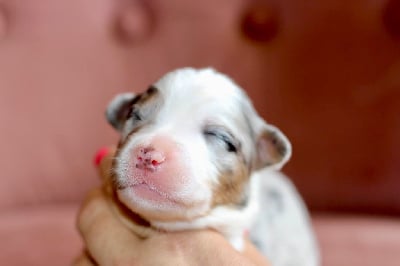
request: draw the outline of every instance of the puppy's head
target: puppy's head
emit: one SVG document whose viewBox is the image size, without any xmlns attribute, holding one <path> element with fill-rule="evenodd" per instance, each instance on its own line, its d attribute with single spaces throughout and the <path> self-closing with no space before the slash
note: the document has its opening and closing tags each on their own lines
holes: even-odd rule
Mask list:
<svg viewBox="0 0 400 266">
<path fill-rule="evenodd" d="M 289 141 L 277 128 L 266 123 L 258 116 L 245 93 L 227 77 L 211 69 L 197 70 L 187 68 L 170 72 L 141 94 L 121 94 L 114 98 L 107 110 L 107 119 L 122 135 L 114 163 L 113 184 L 119 198 L 127 207 L 150 221 L 174 221 L 189 220 L 207 215 L 214 207 L 241 208 L 247 204 L 249 178 L 253 172 L 266 167 L 279 168 L 290 158 L 291 148 Z"/>
</svg>

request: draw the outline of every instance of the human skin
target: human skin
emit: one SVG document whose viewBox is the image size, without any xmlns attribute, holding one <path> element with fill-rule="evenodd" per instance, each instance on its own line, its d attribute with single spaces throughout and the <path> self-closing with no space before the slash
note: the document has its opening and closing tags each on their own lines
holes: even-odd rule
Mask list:
<svg viewBox="0 0 400 266">
<path fill-rule="evenodd" d="M 109 199 L 103 189 L 97 188 L 88 194 L 82 206 L 78 216 L 77 225 L 85 244 L 86 251 L 75 261 L 75 265 L 175 265 L 270 265 L 267 261 L 247 239 L 246 241 L 244 251 L 240 252 L 236 251 L 224 237 L 217 232 L 210 230 L 189 231 L 169 233 L 163 233 L 144 239 L 139 237 L 121 223 L 112 210 Z M 111 161 L 114 151 L 112 150 L 105 152 L 97 159 L 100 176 L 105 179 L 110 170 Z"/>
</svg>

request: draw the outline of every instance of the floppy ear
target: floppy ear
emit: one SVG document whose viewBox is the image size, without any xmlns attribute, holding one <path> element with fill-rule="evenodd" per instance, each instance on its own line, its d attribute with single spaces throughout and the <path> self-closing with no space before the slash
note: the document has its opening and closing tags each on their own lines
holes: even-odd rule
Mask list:
<svg viewBox="0 0 400 266">
<path fill-rule="evenodd" d="M 122 93 L 124 94 L 119 94 L 113 98 L 113 99 L 109 104 L 106 111 L 106 117 L 109 123 L 118 131 L 122 131 L 123 126 L 135 100 L 135 94 L 131 93 Z"/>
<path fill-rule="evenodd" d="M 292 149 L 289 141 L 285 135 L 276 127 L 272 125 L 267 124 L 263 122 L 258 133 L 256 144 L 256 150 L 257 150 L 254 170 L 258 170 L 267 167 L 278 170 L 288 161 L 291 156 Z"/>
</svg>

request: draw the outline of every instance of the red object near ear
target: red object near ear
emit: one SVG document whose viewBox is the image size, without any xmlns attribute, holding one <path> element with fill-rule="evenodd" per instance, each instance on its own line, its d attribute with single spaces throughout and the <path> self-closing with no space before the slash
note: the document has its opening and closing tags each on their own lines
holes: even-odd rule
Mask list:
<svg viewBox="0 0 400 266">
<path fill-rule="evenodd" d="M 98 166 L 101 162 L 104 157 L 108 154 L 109 150 L 109 148 L 108 147 L 104 147 L 100 149 L 99 149 L 96 154 L 94 158 L 94 162 L 95 166 Z"/>
</svg>

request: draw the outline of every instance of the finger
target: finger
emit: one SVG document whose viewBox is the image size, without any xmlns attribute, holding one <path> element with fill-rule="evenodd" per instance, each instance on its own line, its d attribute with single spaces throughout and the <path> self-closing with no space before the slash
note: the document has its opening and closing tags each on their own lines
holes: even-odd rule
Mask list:
<svg viewBox="0 0 400 266">
<path fill-rule="evenodd" d="M 85 201 L 81 210 L 78 216 L 78 220 L 77 224 L 79 231 L 83 238 L 88 252 L 92 255 L 93 259 L 101 265 L 113 265 L 113 262 L 118 260 L 118 258 L 126 258 L 131 259 L 135 258 L 138 254 L 137 246 L 142 240 L 136 236 L 120 222 L 111 209 L 110 204 L 100 188 L 91 192 Z"/>
<path fill-rule="evenodd" d="M 112 163 L 116 151 L 115 147 L 104 147 L 106 148 L 102 148 L 96 153 L 95 157 L 94 162 L 98 169 L 100 175 L 103 181 L 108 179 L 110 175 L 111 171 Z"/>
</svg>

